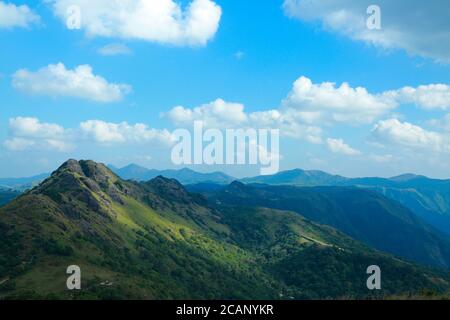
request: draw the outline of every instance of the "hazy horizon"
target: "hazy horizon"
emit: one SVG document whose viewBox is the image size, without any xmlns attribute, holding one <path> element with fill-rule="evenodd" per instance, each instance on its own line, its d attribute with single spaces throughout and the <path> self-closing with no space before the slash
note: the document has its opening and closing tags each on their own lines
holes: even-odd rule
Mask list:
<svg viewBox="0 0 450 320">
<path fill-rule="evenodd" d="M 234 175 L 227 172 L 226 167 L 224 171 L 220 168 L 205 168 L 205 166 L 183 166 L 161 167 L 160 168 L 150 167 L 136 163 L 130 163 L 123 165 L 116 165 L 99 161 L 92 159 L 74 159 L 77 160 L 91 160 L 98 163 L 101 163 L 109 167 L 112 166 L 118 169 L 124 168 L 128 166 L 135 165 L 150 170 L 156 170 L 160 171 L 169 170 L 181 170 L 186 168 L 196 172 L 205 174 L 218 172 L 226 174 L 233 178 L 241 179 L 259 176 L 257 169 L 253 168 L 254 174 L 248 174 Z M 387 179 L 410 174 L 420 176 L 424 176 L 431 179 L 445 180 L 449 180 L 450 177 L 446 178 L 435 177 L 413 172 L 402 172 L 397 174 L 384 176 L 376 175 L 354 176 L 331 172 L 321 169 L 294 167 L 293 168 L 281 169 L 279 173 L 287 171 L 297 170 L 310 171 L 320 171 L 332 175 L 341 176 L 347 178 L 367 178 L 374 177 Z M 33 174 L 14 176 L 0 176 L 0 179 L 12 179 L 29 178 L 45 174 L 50 174 L 66 161 L 63 161 L 57 166 L 47 172 L 37 172 Z"/>
</svg>

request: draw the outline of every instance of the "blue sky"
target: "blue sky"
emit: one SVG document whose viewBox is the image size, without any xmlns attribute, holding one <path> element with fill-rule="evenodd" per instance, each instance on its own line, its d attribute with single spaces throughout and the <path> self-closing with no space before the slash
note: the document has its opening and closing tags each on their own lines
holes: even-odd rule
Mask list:
<svg viewBox="0 0 450 320">
<path fill-rule="evenodd" d="M 409 172 L 444 178 L 450 177 L 450 167 L 447 160 L 450 153 L 450 86 L 450 23 L 447 18 L 450 8 L 435 7 L 439 1 L 397 1 L 396 5 L 380 0 L 382 30 L 370 30 L 363 24 L 368 16 L 364 9 L 371 3 L 364 1 L 316 1 L 313 6 L 302 0 L 270 1 L 226 1 L 194 0 L 206 12 L 199 29 L 189 29 L 189 1 L 155 0 L 132 1 L 118 8 L 130 19 L 122 22 L 114 14 L 101 16 L 102 10 L 112 10 L 103 0 L 96 7 L 83 0 L 51 0 L 47 1 L 0 1 L 0 177 L 25 176 L 50 171 L 69 158 L 87 158 L 119 166 L 134 163 L 158 169 L 174 167 L 170 159 L 170 146 L 166 143 L 167 133 L 179 127 L 188 127 L 193 120 L 204 120 L 224 125 L 219 129 L 251 125 L 257 128 L 261 120 L 223 120 L 214 102 L 221 98 L 225 104 L 238 104 L 244 108 L 230 106 L 229 113 L 254 119 L 259 112 L 278 111 L 279 117 L 270 125 L 281 130 L 281 169 L 301 168 L 318 169 L 349 176 L 389 176 Z M 175 22 L 159 21 L 132 7 L 146 2 L 155 4 L 163 11 L 176 5 L 185 14 L 180 18 L 171 11 Z M 198 171 L 222 170 L 237 176 L 258 174 L 258 168 L 251 166 L 193 166 Z M 70 30 L 66 26 L 66 8 L 73 3 L 81 7 L 81 29 Z M 81 76 L 82 85 L 74 89 L 70 83 Z M 173 110 L 182 105 L 183 119 Z M 95 79 L 86 83 L 82 78 L 86 73 Z M 76 67 L 89 65 L 90 69 L 82 71 Z M 135 124 L 146 124 L 144 131 Z M 415 17 L 416 26 L 411 24 L 411 16 Z M 342 83 L 348 83 L 347 89 L 341 87 Z M 110 55 L 103 54 L 109 47 Z"/>
</svg>

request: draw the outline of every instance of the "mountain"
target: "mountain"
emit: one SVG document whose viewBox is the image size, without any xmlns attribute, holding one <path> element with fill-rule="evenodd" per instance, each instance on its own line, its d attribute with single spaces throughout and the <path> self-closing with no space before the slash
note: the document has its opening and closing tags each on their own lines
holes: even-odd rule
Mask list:
<svg viewBox="0 0 450 320">
<path fill-rule="evenodd" d="M 397 202 L 393 201 L 374 191 L 351 187 L 302 187 L 288 186 L 246 185 L 240 182 L 235 182 L 218 190 L 205 189 L 203 193 L 212 204 L 235 206 L 263 207 L 296 212 L 309 219 L 318 223 L 330 225 L 344 232 L 353 238 L 361 241 L 379 250 L 391 253 L 413 261 L 435 266 L 450 267 L 450 238 L 427 224 L 408 209 Z"/>
<path fill-rule="evenodd" d="M 405 174 L 400 176 L 389 178 L 347 178 L 340 176 L 332 175 L 319 171 L 306 171 L 298 169 L 295 170 L 280 172 L 274 175 L 268 176 L 260 176 L 240 180 L 245 183 L 257 183 L 275 185 L 318 186 L 355 186 L 374 190 L 384 195 L 389 198 L 399 202 L 421 217 L 430 224 L 441 231 L 450 235 L 450 180 L 444 180 L 432 179 L 422 176 L 411 174 Z"/>
<path fill-rule="evenodd" d="M 1 206 L 9 202 L 20 195 L 20 192 L 14 190 L 2 188 L 0 188 L 0 206 Z"/>
<path fill-rule="evenodd" d="M 295 170 L 283 171 L 279 172 L 273 175 L 259 176 L 241 179 L 240 181 L 247 184 L 254 183 L 264 184 L 279 185 L 313 186 L 322 186 L 335 185 L 342 182 L 348 179 L 337 175 L 331 175 L 325 172 L 316 170 L 307 171 L 299 169 L 293 169 Z"/>
<path fill-rule="evenodd" d="M 450 288 L 450 275 L 447 271 L 435 270 L 410 263 L 373 249 L 330 227 L 311 222 L 297 213 L 267 208 L 228 206 L 209 206 L 205 197 L 191 193 L 177 181 L 160 176 L 144 183 L 123 180 L 105 166 L 91 161 L 69 160 L 38 186 L 27 192 L 0 208 L 0 298 L 13 299 L 281 299 L 354 298 L 383 298 L 400 295 L 408 297 L 426 292 L 446 296 Z M 382 290 L 374 292 L 366 289 L 366 267 L 373 264 L 379 265 L 383 271 Z M 82 291 L 70 291 L 66 289 L 66 268 L 74 264 L 81 268 Z"/>
<path fill-rule="evenodd" d="M 221 172 L 205 173 L 201 173 L 185 168 L 178 170 L 161 170 L 149 169 L 133 164 L 132 164 L 122 168 L 116 168 L 112 166 L 108 167 L 123 179 L 141 181 L 147 181 L 159 176 L 163 176 L 167 178 L 176 179 L 181 183 L 185 185 L 188 184 L 204 183 L 229 184 L 236 179 Z"/>
<path fill-rule="evenodd" d="M 19 191 L 24 191 L 31 188 L 35 186 L 41 182 L 49 176 L 49 174 L 45 173 L 43 174 L 42 174 L 30 177 L 18 178 L 0 178 L 0 187 L 11 189 Z"/>
</svg>

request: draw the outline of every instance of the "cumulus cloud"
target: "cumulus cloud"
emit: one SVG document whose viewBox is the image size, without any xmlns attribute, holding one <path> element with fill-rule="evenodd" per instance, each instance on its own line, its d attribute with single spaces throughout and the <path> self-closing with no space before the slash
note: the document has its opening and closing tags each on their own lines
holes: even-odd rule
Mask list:
<svg viewBox="0 0 450 320">
<path fill-rule="evenodd" d="M 13 28 L 15 27 L 26 28 L 34 24 L 39 23 L 40 17 L 29 8 L 28 6 L 24 5 L 17 6 L 11 3 L 0 1 L 0 28 Z"/>
<path fill-rule="evenodd" d="M 432 84 L 428 85 L 421 85 L 416 88 L 410 87 L 405 87 L 395 91 L 390 91 L 385 93 L 385 96 L 389 96 L 397 101 L 402 104 L 413 104 L 424 109 L 432 110 L 435 109 L 445 110 L 450 109 L 450 86 L 445 84 Z"/>
<path fill-rule="evenodd" d="M 447 16 L 450 9 L 450 2 L 438 0 L 423 1 L 419 0 L 378 0 L 375 4 L 381 8 L 381 30 L 368 30 L 366 22 L 368 17 L 367 8 L 375 3 L 370 0 L 353 1 L 349 0 L 285 0 L 283 6 L 285 14 L 290 17 L 300 19 L 307 22 L 313 22 L 318 21 L 322 23 L 325 29 L 350 37 L 351 39 L 363 41 L 386 49 L 402 49 L 413 55 L 417 55 L 431 58 L 435 60 L 450 63 L 450 21 Z"/>
<path fill-rule="evenodd" d="M 138 123 L 133 125 L 126 122 L 116 123 L 107 122 L 99 120 L 88 120 L 80 123 L 78 127 L 74 128 L 65 128 L 59 124 L 41 122 L 39 119 L 30 117 L 18 117 L 9 119 L 9 133 L 10 137 L 4 142 L 4 146 L 11 151 L 36 150 L 51 150 L 63 152 L 72 150 L 81 143 L 92 143 L 104 146 L 113 146 L 119 144 L 151 144 L 157 146 L 170 146 L 173 142 L 172 134 L 168 131 L 164 129 L 160 130 L 151 128 L 147 125 Z"/>
<path fill-rule="evenodd" d="M 118 123 L 113 123 L 96 120 L 88 120 L 80 124 L 80 131 L 83 136 L 91 139 L 97 142 L 105 144 L 125 143 L 128 142 L 135 143 L 158 142 L 163 144 L 170 145 L 173 141 L 171 133 L 166 130 L 160 130 L 149 128 L 147 125 L 139 123 L 134 125 L 131 125 L 126 122 Z"/>
<path fill-rule="evenodd" d="M 16 71 L 13 75 L 12 83 L 14 88 L 28 94 L 37 95 L 46 95 L 56 97 L 62 96 L 67 97 L 73 97 L 91 100 L 104 103 L 111 102 L 116 102 L 122 100 L 125 95 L 131 91 L 131 86 L 124 84 L 120 84 L 110 83 L 102 77 L 94 74 L 91 66 L 87 65 L 81 65 L 72 70 L 65 67 L 61 62 L 57 64 L 51 64 L 34 72 L 23 69 Z"/>
<path fill-rule="evenodd" d="M 284 109 L 290 110 L 292 115 L 302 121 L 311 123 L 319 121 L 366 123 L 370 123 L 382 115 L 395 108 L 397 104 L 392 98 L 382 94 L 370 94 L 367 89 L 360 87 L 352 88 L 348 83 L 344 83 L 339 86 L 331 82 L 325 82 L 318 84 L 313 83 L 309 78 L 302 76 L 294 82 L 292 89 L 282 104 Z"/>
<path fill-rule="evenodd" d="M 194 121 L 202 121 L 205 127 L 221 129 L 236 128 L 275 129 L 280 129 L 280 135 L 306 140 L 313 143 L 321 143 L 321 129 L 317 127 L 301 124 L 290 116 L 288 113 L 283 113 L 278 110 L 261 111 L 250 113 L 246 113 L 243 104 L 224 101 L 222 98 L 215 101 L 192 108 L 186 108 L 182 106 L 177 106 L 164 114 L 174 125 L 189 127 L 193 125 Z"/>
<path fill-rule="evenodd" d="M 119 43 L 112 43 L 104 46 L 98 49 L 98 53 L 101 55 L 105 56 L 126 55 L 128 55 L 132 53 L 131 49 L 126 46 L 126 45 Z"/>
<path fill-rule="evenodd" d="M 334 139 L 330 138 L 325 142 L 327 142 L 327 146 L 330 151 L 334 153 L 337 153 L 352 156 L 360 155 L 362 153 L 361 152 L 351 147 L 344 142 L 343 139 Z"/>
<path fill-rule="evenodd" d="M 167 113 L 167 117 L 174 123 L 177 125 L 189 125 L 196 121 L 203 121 L 205 126 L 219 128 L 226 126 L 234 127 L 246 123 L 247 119 L 247 115 L 244 111 L 244 105 L 239 103 L 227 102 L 222 99 L 217 99 L 214 101 L 191 109 L 181 106 L 177 106 L 173 108 Z"/>
<path fill-rule="evenodd" d="M 445 84 L 432 84 L 413 87 L 406 86 L 399 89 L 385 91 L 378 93 L 372 93 L 363 87 L 352 88 L 347 82 L 338 86 L 333 82 L 314 83 L 309 78 L 302 76 L 295 81 L 291 90 L 288 95 L 283 101 L 280 113 L 289 115 L 298 121 L 311 124 L 318 123 L 325 123 L 369 124 L 392 111 L 400 105 L 411 104 L 426 110 L 443 110 L 450 109 L 450 86 Z"/>
<path fill-rule="evenodd" d="M 45 123 L 41 123 L 37 118 L 25 117 L 17 117 L 9 120 L 9 127 L 11 132 L 16 136 L 27 137 L 32 137 L 47 138 L 52 137 L 59 136 L 63 135 L 65 130 L 62 126 L 55 124 Z"/>
<path fill-rule="evenodd" d="M 379 142 L 410 148 L 428 149 L 439 152 L 444 151 L 449 151 L 448 139 L 440 133 L 426 130 L 419 126 L 406 122 L 401 122 L 396 119 L 389 119 L 387 120 L 379 121 L 374 127 L 372 131 L 372 138 Z"/>
<path fill-rule="evenodd" d="M 37 118 L 27 117 L 17 117 L 9 120 L 9 129 L 11 137 L 4 142 L 6 148 L 13 151 L 19 151 L 36 148 L 39 149 L 44 149 L 62 151 L 68 151 L 73 148 L 72 144 L 68 141 L 68 132 L 61 126 L 56 124 L 40 122 Z"/>
<path fill-rule="evenodd" d="M 122 1 L 98 0 L 94 1 L 82 0 L 51 0 L 54 12 L 65 24 L 67 17 L 67 9 L 71 6 L 79 6 L 81 13 L 81 28 L 85 30 L 87 35 L 93 37 L 104 37 L 130 39 L 137 39 L 175 45 L 205 45 L 214 36 L 218 29 L 222 12 L 221 7 L 211 0 L 192 0 L 184 10 L 175 0 L 142 0 L 132 1 L 128 0 Z"/>
<path fill-rule="evenodd" d="M 322 144 L 322 130 L 320 127 L 314 126 L 299 120 L 296 116 L 292 114 L 291 110 L 277 110 L 273 109 L 273 110 L 253 112 L 248 115 L 249 121 L 252 127 L 279 129 L 282 136 L 299 139 L 302 139 L 314 144 Z"/>
</svg>

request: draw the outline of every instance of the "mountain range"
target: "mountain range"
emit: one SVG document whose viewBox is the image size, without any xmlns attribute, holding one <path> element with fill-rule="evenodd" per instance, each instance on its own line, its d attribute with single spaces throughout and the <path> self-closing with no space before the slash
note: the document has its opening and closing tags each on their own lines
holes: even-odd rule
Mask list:
<svg viewBox="0 0 450 320">
<path fill-rule="evenodd" d="M 193 171 L 189 169 L 173 170 L 153 170 L 134 165 L 130 165 L 121 169 L 113 168 L 113 171 L 123 178 L 144 181 L 151 179 L 159 175 L 176 179 L 186 185 L 203 183 L 224 185 L 236 180 L 249 184 L 257 183 L 261 184 L 278 185 L 311 186 L 352 186 L 371 189 L 378 192 L 391 199 L 399 202 L 439 230 L 450 235 L 450 180 L 431 179 L 421 175 L 405 174 L 390 178 L 369 177 L 365 178 L 349 178 L 316 170 L 305 170 L 297 169 L 280 172 L 274 175 L 252 177 L 241 179 L 237 179 L 220 172 L 206 174 Z"/>
<path fill-rule="evenodd" d="M 0 187 L 0 206 L 5 204 L 9 202 L 20 195 L 20 192 L 14 190 L 3 188 Z"/>
<path fill-rule="evenodd" d="M 442 233 L 428 224 L 408 209 L 397 202 L 389 199 L 377 192 L 370 190 L 353 187 L 316 187 L 272 186 L 259 184 L 247 185 L 236 181 L 231 184 L 217 189 L 206 185 L 189 186 L 189 190 L 203 194 L 214 205 L 262 207 L 295 212 L 317 223 L 329 225 L 364 243 L 379 250 L 391 253 L 410 260 L 434 266 L 450 267 L 450 237 Z"/>
<path fill-rule="evenodd" d="M 242 179 L 241 182 L 252 184 L 252 183 L 276 185 L 315 186 L 353 186 L 371 189 L 378 192 L 391 199 L 397 201 L 418 215 L 430 224 L 445 233 L 450 234 L 450 180 L 431 179 L 424 176 L 410 174 L 406 174 L 390 178 L 348 178 L 336 175 L 331 175 L 321 171 L 308 171 L 297 169 L 286 171 L 270 176 L 260 176 Z"/>
<path fill-rule="evenodd" d="M 185 168 L 178 170 L 164 170 L 148 169 L 135 164 L 131 164 L 122 168 L 117 168 L 110 165 L 109 168 L 123 179 L 141 181 L 148 181 L 158 176 L 162 176 L 169 178 L 177 179 L 180 183 L 185 184 L 209 183 L 222 184 L 229 184 L 236 179 L 222 172 L 200 173 L 187 168 Z"/>
<path fill-rule="evenodd" d="M 363 236 L 365 220 L 376 221 L 384 234 L 386 245 L 395 247 L 402 235 L 393 238 L 391 231 L 411 232 L 419 237 L 412 245 L 413 250 L 429 247 L 430 253 L 417 256 L 426 263 L 444 266 L 448 261 L 446 241 L 405 208 L 372 191 L 342 188 L 327 189 L 322 198 L 315 190 L 303 195 L 305 210 L 296 210 L 295 200 L 285 199 L 286 208 L 276 208 L 277 198 L 290 197 L 282 190 L 276 194 L 266 194 L 267 206 L 263 208 L 259 193 L 266 191 L 237 182 L 201 193 L 205 183 L 192 193 L 176 180 L 158 176 L 146 182 L 123 180 L 104 165 L 90 161 L 69 160 L 38 185 L 0 208 L 0 299 L 277 299 L 408 298 L 424 295 L 446 297 L 450 288 L 450 274 L 447 269 L 436 269 L 412 262 L 377 249 L 370 243 L 371 235 L 361 241 L 349 236 L 351 230 Z M 66 290 L 66 268 L 75 264 L 82 269 L 82 291 Z M 382 290 L 369 291 L 366 286 L 366 268 L 371 265 L 379 265 L 382 271 Z M 334 217 L 345 218 L 339 229 L 349 226 L 347 234 L 332 226 Z M 360 216 L 361 224 L 353 215 Z M 330 219 L 322 218 L 328 212 Z"/>
<path fill-rule="evenodd" d="M 49 175 L 48 173 L 45 173 L 30 177 L 18 178 L 0 178 L 0 188 L 10 189 L 18 191 L 24 191 L 33 187 L 37 185 L 42 181 L 48 177 Z"/>
<path fill-rule="evenodd" d="M 213 188 L 217 185 L 225 185 L 237 180 L 247 184 L 291 185 L 296 186 L 352 186 L 373 190 L 385 196 L 402 204 L 434 227 L 450 236 L 450 180 L 431 179 L 421 175 L 406 174 L 390 178 L 369 177 L 365 178 L 347 178 L 342 176 L 329 174 L 322 171 L 312 170 L 308 171 L 299 169 L 280 172 L 274 175 L 253 177 L 241 179 L 237 179 L 221 172 L 201 173 L 185 168 L 178 170 L 161 170 L 149 169 L 134 164 L 121 168 L 117 168 L 109 164 L 109 168 L 123 179 L 139 181 L 147 181 L 159 176 L 176 179 L 184 185 L 205 183 Z M 33 187 L 49 176 L 49 174 L 42 174 L 37 176 L 26 178 L 0 179 L 0 187 L 15 190 L 22 192 Z M 10 198 L 6 197 L 4 201 Z"/>
</svg>

